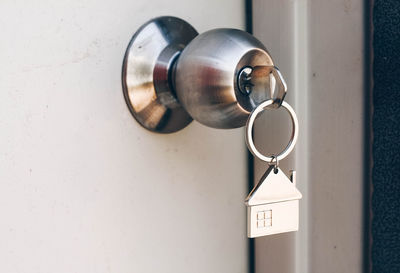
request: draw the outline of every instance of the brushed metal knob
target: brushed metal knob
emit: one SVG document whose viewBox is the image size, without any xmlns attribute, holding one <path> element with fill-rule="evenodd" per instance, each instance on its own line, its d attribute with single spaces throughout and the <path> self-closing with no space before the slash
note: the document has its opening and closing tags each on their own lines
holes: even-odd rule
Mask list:
<svg viewBox="0 0 400 273">
<path fill-rule="evenodd" d="M 248 33 L 237 29 L 214 29 L 201 34 L 192 40 L 184 49 L 177 62 L 175 74 L 175 90 L 180 102 L 192 118 L 205 125 L 216 128 L 237 128 L 245 125 L 248 115 L 258 104 L 267 99 L 269 94 L 261 90 L 253 91 L 248 94 L 241 92 L 238 87 L 238 74 L 245 67 L 252 67 L 265 65 L 273 67 L 273 62 L 262 43 Z"/>
<path fill-rule="evenodd" d="M 124 60 L 122 75 L 123 90 L 126 102 L 132 114 L 141 125 L 152 131 L 162 133 L 169 133 L 177 131 L 185 127 L 194 119 L 209 127 L 226 129 L 244 126 L 250 113 L 254 109 L 262 102 L 273 97 L 276 86 L 278 83 L 279 99 L 283 100 L 286 90 L 286 85 L 284 81 L 263 44 L 249 33 L 235 29 L 214 29 L 198 35 L 196 31 L 190 24 L 176 17 L 160 17 L 152 20 L 141 27 L 134 35 L 127 49 Z"/>
</svg>

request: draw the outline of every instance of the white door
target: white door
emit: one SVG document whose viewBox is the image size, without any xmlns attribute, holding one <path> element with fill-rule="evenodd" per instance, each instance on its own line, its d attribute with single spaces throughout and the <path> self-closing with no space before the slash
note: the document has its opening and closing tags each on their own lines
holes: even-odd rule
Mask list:
<svg viewBox="0 0 400 273">
<path fill-rule="evenodd" d="M 247 193 L 246 152 L 242 129 L 228 130 L 211 129 L 194 122 L 182 131 L 168 135 L 160 135 L 144 130 L 132 117 L 125 103 L 121 87 L 121 67 L 125 50 L 134 32 L 149 19 L 162 15 L 177 16 L 189 22 L 201 33 L 212 28 L 225 27 L 244 29 L 244 5 L 241 0 L 202 1 L 174 0 L 170 1 L 156 0 L 79 0 L 37 1 L 3 0 L 0 4 L 0 26 L 1 32 L 0 61 L 0 272 L 14 273 L 21 272 L 62 273 L 83 272 L 87 273 L 114 272 L 228 272 L 246 272 L 248 267 L 248 242 L 246 237 L 245 208 L 243 201 Z"/>
</svg>

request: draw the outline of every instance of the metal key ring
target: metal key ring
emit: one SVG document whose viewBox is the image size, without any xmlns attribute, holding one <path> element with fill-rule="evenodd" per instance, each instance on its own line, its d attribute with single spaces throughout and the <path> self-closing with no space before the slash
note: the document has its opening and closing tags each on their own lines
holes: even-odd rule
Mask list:
<svg viewBox="0 0 400 273">
<path fill-rule="evenodd" d="M 293 149 L 296 143 L 298 135 L 298 120 L 296 114 L 291 106 L 283 100 L 281 107 L 282 106 L 290 115 L 292 123 L 292 128 L 293 126 L 291 137 L 289 142 L 285 149 L 279 154 L 275 156 L 266 156 L 260 153 L 256 148 L 253 141 L 253 133 L 252 133 L 255 120 L 260 113 L 264 110 L 268 108 L 273 108 L 274 100 L 269 100 L 262 103 L 256 107 L 250 115 L 247 122 L 246 127 L 246 131 L 245 135 L 246 143 L 251 153 L 256 157 L 260 159 L 269 163 L 274 159 L 279 161 L 285 158 Z"/>
</svg>

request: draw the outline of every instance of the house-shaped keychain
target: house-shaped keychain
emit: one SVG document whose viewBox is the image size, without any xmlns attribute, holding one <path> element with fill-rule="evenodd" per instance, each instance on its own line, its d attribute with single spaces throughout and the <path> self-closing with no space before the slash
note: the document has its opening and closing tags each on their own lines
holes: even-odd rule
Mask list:
<svg viewBox="0 0 400 273">
<path fill-rule="evenodd" d="M 303 196 L 296 187 L 296 175 L 295 171 L 291 171 L 291 180 L 286 176 L 281 169 L 270 166 L 259 182 L 250 193 L 246 199 L 247 211 L 247 223 L 248 237 L 252 238 L 262 236 L 293 231 L 298 231 L 299 213 L 299 200 Z"/>
</svg>

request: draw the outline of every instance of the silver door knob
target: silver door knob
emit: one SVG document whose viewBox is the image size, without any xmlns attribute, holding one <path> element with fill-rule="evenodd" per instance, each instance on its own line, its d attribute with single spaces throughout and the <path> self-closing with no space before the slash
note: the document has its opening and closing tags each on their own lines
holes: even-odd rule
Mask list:
<svg viewBox="0 0 400 273">
<path fill-rule="evenodd" d="M 235 128 L 244 126 L 250 112 L 262 102 L 271 98 L 275 100 L 277 106 L 281 103 L 286 93 L 286 85 L 281 75 L 273 63 L 272 59 L 261 42 L 247 32 L 235 29 L 214 29 L 199 35 L 193 27 L 183 20 L 173 17 L 160 17 L 150 21 L 141 27 L 134 35 L 127 49 L 123 64 L 122 78 L 124 95 L 128 106 L 132 114 L 141 125 L 152 131 L 163 133 L 175 132 L 185 127 L 194 119 L 207 126 L 215 128 Z"/>
</svg>

